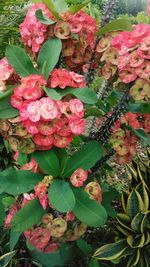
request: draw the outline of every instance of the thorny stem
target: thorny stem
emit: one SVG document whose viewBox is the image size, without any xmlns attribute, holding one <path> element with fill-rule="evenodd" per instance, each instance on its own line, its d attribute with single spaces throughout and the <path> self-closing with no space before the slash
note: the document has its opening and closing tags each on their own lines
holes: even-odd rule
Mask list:
<svg viewBox="0 0 150 267">
<path fill-rule="evenodd" d="M 106 25 L 108 23 L 109 23 L 112 17 L 113 12 L 115 8 L 117 0 L 107 0 L 104 6 L 103 13 L 104 14 L 102 20 L 101 25 L 102 27 Z"/>
<path fill-rule="evenodd" d="M 130 100 L 129 89 L 129 87 L 124 94 L 119 102 L 113 110 L 111 115 L 109 116 L 108 117 L 101 127 L 98 132 L 91 134 L 91 139 L 97 140 L 99 142 L 103 145 L 105 145 L 111 135 L 111 130 L 115 123 L 126 109 L 129 101 Z M 92 172 L 96 173 L 98 169 L 113 155 L 113 151 L 112 151 L 105 156 L 99 161 L 98 161 L 96 165 L 92 168 Z"/>
</svg>

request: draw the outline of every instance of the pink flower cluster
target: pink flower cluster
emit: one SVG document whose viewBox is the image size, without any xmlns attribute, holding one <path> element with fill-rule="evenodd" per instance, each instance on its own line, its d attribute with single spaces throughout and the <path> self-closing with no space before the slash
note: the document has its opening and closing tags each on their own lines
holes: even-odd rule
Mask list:
<svg viewBox="0 0 150 267">
<path fill-rule="evenodd" d="M 110 140 L 110 141 L 112 144 L 114 151 L 115 149 L 117 162 L 122 163 L 126 163 L 130 162 L 135 155 L 137 146 L 138 138 L 128 130 L 126 128 L 125 130 L 121 128 L 121 124 L 125 124 L 130 126 L 135 129 L 143 128 L 142 127 L 142 125 L 139 120 L 139 115 L 129 112 L 122 116 L 121 116 L 120 120 L 116 122 L 116 123 L 112 131 L 112 136 Z"/>
<path fill-rule="evenodd" d="M 5 91 L 6 87 L 6 81 L 10 79 L 9 78 L 13 75 L 14 71 L 13 67 L 10 65 L 6 57 L 5 57 L 1 59 L 0 62 L 0 92 L 1 92 Z"/>
<path fill-rule="evenodd" d="M 87 180 L 88 176 L 88 171 L 86 171 L 81 168 L 78 169 L 71 175 L 70 180 L 71 184 L 75 187 L 79 187 L 83 186 L 84 182 Z"/>
<path fill-rule="evenodd" d="M 5 219 L 5 228 L 8 228 L 9 230 L 11 223 L 11 221 L 12 219 L 19 209 L 20 208 L 16 205 L 18 204 L 13 204 L 9 209 L 9 211 Z"/>
<path fill-rule="evenodd" d="M 70 16 L 69 18 L 69 22 L 71 27 L 71 32 L 74 34 L 78 34 L 80 41 L 83 45 L 85 49 L 88 45 L 93 49 L 95 44 L 96 23 L 94 19 L 89 15 L 84 12 L 84 11 L 81 10 L 75 14 Z"/>
<path fill-rule="evenodd" d="M 72 99 L 69 101 L 54 101 L 49 97 L 45 97 L 42 87 L 46 82 L 42 76 L 38 75 L 29 75 L 31 76 L 22 79 L 22 83 L 18 87 L 14 89 L 14 93 L 11 97 L 11 105 L 19 110 L 20 119 L 23 125 L 27 132 L 33 136 L 33 140 L 39 150 L 44 149 L 50 149 L 54 146 L 62 148 L 66 147 L 72 140 L 74 135 L 78 135 L 83 133 L 85 126 L 84 112 L 84 108 L 82 102 L 78 99 Z M 71 72 L 72 82 L 74 77 L 74 86 L 84 85 L 83 77 Z M 60 76 L 54 79 L 52 74 L 52 81 L 54 86 L 54 81 L 60 86 L 61 86 L 60 82 L 61 78 Z M 66 83 L 70 80 L 65 79 Z"/>
<path fill-rule="evenodd" d="M 55 18 L 46 5 L 41 3 L 36 3 L 31 7 L 27 13 L 26 17 L 24 21 L 20 26 L 20 31 L 22 39 L 22 41 L 26 46 L 31 48 L 32 50 L 32 52 L 36 53 L 40 51 L 41 46 L 46 39 L 48 35 L 48 26 L 44 24 L 37 20 L 35 13 L 38 9 L 42 9 L 43 14 L 47 16 L 49 19 L 54 20 Z"/>
<path fill-rule="evenodd" d="M 150 25 L 144 24 L 138 24 L 140 25 L 135 25 L 132 32 L 122 32 L 118 35 L 112 39 L 111 44 L 113 46 L 117 49 L 119 54 L 118 61 L 119 76 L 120 80 L 124 82 L 125 83 L 129 83 L 136 80 L 138 77 L 140 78 L 149 80 L 150 74 L 150 48 L 149 50 L 150 42 Z"/>
<path fill-rule="evenodd" d="M 85 80 L 83 76 L 78 74 L 74 72 L 69 72 L 68 70 L 60 68 L 61 69 L 55 69 L 52 71 L 50 76 L 49 87 L 54 88 L 58 87 L 62 89 L 63 89 L 67 87 L 79 88 L 87 86 Z"/>
</svg>

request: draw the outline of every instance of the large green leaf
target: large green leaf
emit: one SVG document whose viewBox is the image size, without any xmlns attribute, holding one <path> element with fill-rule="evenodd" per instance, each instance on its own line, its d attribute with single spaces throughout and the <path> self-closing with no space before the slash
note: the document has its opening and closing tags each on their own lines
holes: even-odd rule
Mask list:
<svg viewBox="0 0 150 267">
<path fill-rule="evenodd" d="M 76 202 L 76 204 L 73 210 L 73 212 L 78 219 L 82 222 L 89 226 L 94 227 L 98 227 L 102 226 L 106 223 L 107 219 L 107 214 L 105 208 L 100 204 L 99 204 L 95 201 L 90 199 L 87 193 L 82 190 L 83 189 L 78 189 L 74 188 L 73 191 L 75 196 Z"/>
<path fill-rule="evenodd" d="M 85 254 L 89 255 L 92 251 L 92 246 L 88 244 L 85 240 L 81 239 L 80 239 L 76 241 L 77 245 L 81 251 Z"/>
<path fill-rule="evenodd" d="M 59 89 L 55 89 L 47 88 L 44 89 L 47 95 L 53 99 L 56 100 L 60 100 L 65 96 L 69 94 L 71 94 L 78 98 L 79 99 L 84 103 L 89 104 L 95 104 L 98 100 L 96 93 L 89 88 L 87 87 L 85 88 L 70 88 L 63 90 Z"/>
<path fill-rule="evenodd" d="M 100 36 L 108 33 L 114 31 L 121 31 L 119 30 L 126 31 L 130 31 L 132 30 L 132 26 L 131 21 L 130 19 L 116 19 L 105 26 L 101 28 L 100 29 L 97 33 L 97 36 Z"/>
<path fill-rule="evenodd" d="M 36 173 L 36 174 L 29 171 L 22 171 L 16 170 L 12 168 L 10 168 L 0 173 L 0 190 L 1 192 L 5 192 L 9 194 L 16 195 L 27 192 L 33 189 L 36 184 L 43 179 L 43 175 L 41 174 Z"/>
<path fill-rule="evenodd" d="M 43 0 L 41 1 L 47 5 L 47 6 L 51 11 L 57 19 L 59 19 L 59 15 L 54 4 L 53 0 Z"/>
<path fill-rule="evenodd" d="M 105 245 L 96 250 L 96 251 L 93 256 L 93 257 L 98 259 L 101 260 L 111 260 L 111 261 L 116 259 L 120 257 L 126 249 L 127 248 L 127 244 L 126 240 L 123 239 L 118 241 L 117 242 Z"/>
<path fill-rule="evenodd" d="M 42 266 L 50 267 L 54 267 L 59 266 L 63 267 L 67 265 L 68 267 L 68 263 L 72 262 L 76 251 L 76 248 L 74 244 L 69 245 L 67 244 L 61 244 L 60 249 L 56 250 L 55 252 L 49 253 L 45 253 L 35 250 L 30 251 L 31 256 L 34 260 L 35 261 L 42 264 Z"/>
<path fill-rule="evenodd" d="M 34 67 L 32 62 L 29 57 L 25 52 L 23 48 L 18 47 L 16 46 L 10 45 L 6 47 L 6 52 L 5 54 L 8 61 L 13 67 L 17 73 L 18 74 L 22 77 L 25 77 L 30 75 L 31 74 L 35 74 L 37 73 Z"/>
<path fill-rule="evenodd" d="M 83 168 L 84 170 L 88 170 L 95 165 L 98 160 L 103 156 L 103 149 L 101 145 L 98 142 L 94 141 L 90 141 L 89 143 L 82 148 L 77 152 L 73 154 L 73 155 L 68 161 L 66 165 L 66 167 L 63 174 L 63 177 L 69 177 L 75 170 L 79 168 Z"/>
<path fill-rule="evenodd" d="M 60 172 L 59 160 L 58 159 L 56 153 L 52 150 L 50 150 L 48 151 L 34 152 L 33 155 L 33 157 L 39 165 L 43 171 L 47 174 L 51 175 L 55 177 L 59 176 Z"/>
<path fill-rule="evenodd" d="M 47 80 L 50 74 L 50 73 L 57 63 L 58 62 L 62 47 L 62 44 L 60 39 L 54 38 L 53 39 L 49 39 L 49 40 L 45 42 L 40 51 L 38 58 L 38 62 L 39 72 L 42 73 L 43 67 L 44 65 L 45 71 L 44 75 Z"/>
<path fill-rule="evenodd" d="M 40 9 L 38 9 L 35 14 L 37 19 L 41 22 L 46 25 L 51 25 L 56 23 L 56 21 L 51 20 L 43 14 L 42 10 Z"/>
<path fill-rule="evenodd" d="M 12 251 L 15 247 L 21 235 L 21 233 L 19 232 L 15 232 L 11 231 L 10 234 L 10 242 L 9 243 L 10 251 Z"/>
<path fill-rule="evenodd" d="M 0 119 L 8 119 L 18 116 L 19 114 L 18 110 L 14 108 L 10 105 L 10 97 L 8 96 L 5 98 L 0 100 Z"/>
<path fill-rule="evenodd" d="M 84 7 L 88 5 L 91 1 L 92 0 L 89 0 L 85 1 L 83 3 L 74 5 L 71 5 L 68 11 L 73 14 L 74 14 Z"/>
<path fill-rule="evenodd" d="M 148 103 L 136 103 L 134 104 L 129 104 L 128 108 L 128 112 L 129 111 L 133 113 L 139 113 L 146 114 L 144 113 L 149 114 L 150 114 L 150 104 Z"/>
<path fill-rule="evenodd" d="M 38 223 L 43 215 L 45 214 L 45 212 L 39 202 L 38 199 L 33 199 L 35 200 L 32 200 L 15 214 L 11 221 L 11 225 L 12 231 L 17 232 L 22 232 L 30 228 L 34 225 Z"/>
<path fill-rule="evenodd" d="M 60 212 L 63 212 L 72 211 L 75 205 L 75 198 L 72 190 L 68 182 L 67 182 L 60 180 L 54 180 L 53 184 L 50 186 L 48 194 L 50 202 L 55 208 L 57 210 Z"/>
</svg>

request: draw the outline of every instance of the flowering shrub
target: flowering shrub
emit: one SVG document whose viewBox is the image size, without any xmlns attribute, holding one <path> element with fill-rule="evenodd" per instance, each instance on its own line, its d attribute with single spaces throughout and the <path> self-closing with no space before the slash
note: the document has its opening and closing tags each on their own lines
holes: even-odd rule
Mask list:
<svg viewBox="0 0 150 267">
<path fill-rule="evenodd" d="M 6 57 L 0 60 L 0 131 L 8 150 L 14 153 L 14 167 L 1 171 L 0 202 L 4 215 L 2 219 L 5 231 L 11 229 L 10 249 L 13 250 L 21 234 L 24 236 L 28 248 L 34 259 L 38 258 L 43 263 L 42 255 L 50 257 L 62 253 L 64 242 L 67 250 L 71 249 L 73 241 L 80 240 L 87 232 L 89 227 L 103 227 L 107 220 L 108 216 L 112 216 L 113 211 L 111 203 L 114 196 L 109 187 L 104 185 L 97 169 L 109 155 L 109 149 L 113 150 L 119 163 L 129 163 L 136 154 L 137 143 L 142 140 L 145 144 L 149 144 L 150 124 L 149 105 L 150 93 L 150 65 L 149 44 L 150 26 L 145 24 L 131 26 L 129 22 L 117 20 L 100 30 L 94 18 L 79 9 L 85 4 L 70 7 L 63 1 L 61 6 L 43 1 L 45 3 L 37 3 L 30 7 L 24 20 L 20 26 L 21 39 L 25 49 L 11 45 L 6 48 Z M 100 100 L 89 82 L 93 74 L 100 75 L 107 81 L 109 86 L 115 89 L 107 96 L 102 92 Z M 89 132 L 88 116 L 96 116 L 96 134 Z M 1 202 L 1 196 L 10 198 L 9 205 L 5 205 L 5 198 Z M 126 101 L 118 99 L 125 93 Z M 55 262 L 53 266 L 61 265 Z M 97 36 L 104 36 L 97 40 Z M 16 240 L 12 245 L 12 238 Z M 118 85 L 119 90 L 115 90 Z"/>
</svg>

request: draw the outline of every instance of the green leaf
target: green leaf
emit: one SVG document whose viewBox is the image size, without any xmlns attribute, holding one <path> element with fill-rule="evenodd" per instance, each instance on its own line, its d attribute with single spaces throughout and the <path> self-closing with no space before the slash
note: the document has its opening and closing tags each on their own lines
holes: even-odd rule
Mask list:
<svg viewBox="0 0 150 267">
<path fill-rule="evenodd" d="M 68 11 L 68 6 L 66 2 L 64 1 L 66 0 L 55 0 L 57 1 L 54 0 L 55 7 L 58 13 L 60 14 L 65 12 Z"/>
<path fill-rule="evenodd" d="M 134 130 L 136 129 L 132 129 L 132 131 L 138 138 L 139 136 L 139 140 L 140 138 L 142 142 L 143 141 L 145 144 L 150 145 L 150 137 L 143 131 L 145 130 L 140 129 Z"/>
<path fill-rule="evenodd" d="M 5 98 L 12 95 L 15 87 L 17 87 L 16 83 L 15 85 L 7 85 L 6 88 L 7 88 L 6 91 L 5 91 L 1 93 L 0 91 L 0 101 Z"/>
<path fill-rule="evenodd" d="M 54 89 L 43 87 L 45 88 L 43 88 L 47 95 L 48 96 L 52 99 L 55 100 L 61 100 L 62 98 L 61 94 L 60 94 Z"/>
<path fill-rule="evenodd" d="M 17 251 L 13 251 L 8 253 L 7 253 L 1 256 L 0 259 L 0 267 L 4 267 L 8 266 L 9 263 L 12 258 L 13 258 Z"/>
<path fill-rule="evenodd" d="M 42 0 L 44 4 L 45 3 L 47 6 L 57 19 L 59 19 L 60 18 L 55 6 L 53 1 L 51 0 Z"/>
<path fill-rule="evenodd" d="M 123 239 L 118 241 L 117 242 L 105 245 L 96 250 L 96 251 L 93 256 L 95 258 L 101 260 L 109 260 L 111 261 L 116 259 L 120 257 L 126 249 L 127 245 L 126 240 Z"/>
<path fill-rule="evenodd" d="M 12 251 L 15 247 L 21 235 L 21 233 L 19 232 L 15 232 L 11 231 L 10 234 L 10 242 L 9 243 L 10 251 Z"/>
<path fill-rule="evenodd" d="M 1 201 L 0 202 L 0 226 L 2 226 L 4 222 L 4 220 L 6 216 L 5 212 L 5 208 Z"/>
<path fill-rule="evenodd" d="M 28 159 L 27 154 L 19 152 L 19 155 L 17 161 L 20 166 L 22 166 L 28 162 Z"/>
<path fill-rule="evenodd" d="M 18 74 L 22 77 L 25 77 L 30 75 L 31 74 L 35 74 L 37 73 L 34 67 L 32 62 L 29 57 L 25 52 L 23 48 L 18 47 L 16 46 L 10 45 L 6 47 L 6 52 L 5 54 L 8 61 L 13 67 L 17 73 Z"/>
<path fill-rule="evenodd" d="M 16 170 L 12 168 L 10 168 L 0 173 L 0 190 L 1 192 L 5 192 L 9 194 L 15 195 L 19 195 L 20 194 L 25 193 L 33 189 L 36 184 L 43 179 L 43 174 L 33 173 L 29 171 L 22 171 Z"/>
<path fill-rule="evenodd" d="M 103 156 L 103 149 L 101 145 L 98 142 L 94 141 L 90 141 L 90 142 L 78 151 L 72 155 L 72 156 L 68 161 L 65 169 L 63 175 L 63 177 L 70 177 L 73 172 L 77 169 L 79 168 L 83 168 L 84 170 L 88 170 L 95 165 L 98 160 Z"/>
<path fill-rule="evenodd" d="M 108 214 L 110 217 L 114 217 L 116 214 L 116 213 L 111 204 L 112 204 L 112 201 L 118 196 L 118 192 L 116 191 L 117 190 L 111 187 L 109 191 L 108 192 L 104 192 L 103 195 L 103 199 L 102 204 L 106 210 Z"/>
<path fill-rule="evenodd" d="M 45 253 L 35 250 L 30 251 L 31 256 L 34 260 L 35 261 L 42 264 L 42 266 L 45 265 L 43 266 L 49 267 L 64 266 L 68 265 L 68 263 L 72 262 L 75 251 L 76 248 L 75 248 L 74 244 L 69 245 L 65 244 L 62 244 L 59 249 L 54 252 L 50 253 Z"/>
<path fill-rule="evenodd" d="M 131 21 L 130 19 L 116 19 L 100 29 L 97 33 L 97 36 L 100 36 L 108 33 L 114 31 L 130 31 L 132 30 L 132 26 Z"/>
<path fill-rule="evenodd" d="M 142 213 L 137 213 L 135 217 L 133 219 L 131 223 L 131 226 L 134 231 L 139 232 L 140 232 L 140 228 L 142 220 L 144 216 L 144 214 Z"/>
<path fill-rule="evenodd" d="M 67 95 L 71 94 L 78 98 L 79 99 L 84 103 L 89 104 L 95 104 L 98 100 L 96 93 L 87 87 L 85 88 L 68 88 L 64 90 L 59 89 L 55 89 L 47 88 L 44 89 L 48 96 L 55 100 L 60 100 Z"/>
<path fill-rule="evenodd" d="M 127 111 L 129 111 L 133 113 L 139 113 L 146 114 L 150 114 L 150 104 L 148 103 L 138 103 L 134 104 L 129 104 Z"/>
<path fill-rule="evenodd" d="M 48 150 L 50 151 L 45 151 L 35 152 L 33 153 L 33 157 L 39 165 L 44 172 L 55 177 L 59 176 L 60 172 L 60 168 L 59 161 L 56 154 L 53 150 Z"/>
<path fill-rule="evenodd" d="M 52 25 L 56 23 L 56 21 L 51 20 L 43 14 L 42 10 L 40 9 L 38 9 L 35 14 L 35 15 L 39 22 L 40 21 L 42 23 L 46 25 Z"/>
<path fill-rule="evenodd" d="M 69 13 L 70 13 L 74 14 L 84 7 L 88 5 L 91 1 L 92 0 L 86 0 L 88 1 L 84 1 L 83 3 L 70 6 L 69 11 L 68 9 Z"/>
<path fill-rule="evenodd" d="M 11 223 L 12 231 L 17 232 L 22 232 L 30 228 L 34 225 L 38 223 L 43 215 L 45 214 L 45 212 L 37 199 L 33 199 L 35 200 L 32 200 L 15 214 L 11 221 Z"/>
<path fill-rule="evenodd" d="M 45 67 L 45 77 L 47 80 L 50 74 L 50 73 L 53 69 L 57 63 L 58 62 L 62 47 L 62 44 L 60 39 L 54 38 L 53 39 L 49 39 L 49 40 L 45 42 L 40 51 L 38 58 L 39 73 L 42 73 L 43 65 L 46 64 Z"/>
<path fill-rule="evenodd" d="M 130 257 L 127 263 L 127 267 L 130 267 L 137 266 L 140 258 L 140 250 L 138 249 L 136 250 L 134 250 L 134 252 Z"/>
<path fill-rule="evenodd" d="M 90 254 L 92 251 L 93 250 L 91 245 L 88 244 L 85 240 L 81 239 L 80 239 L 76 241 L 77 245 L 81 251 L 85 254 Z"/>
<path fill-rule="evenodd" d="M 7 209 L 16 202 L 15 198 L 10 196 L 7 196 L 2 198 L 2 203 L 6 209 Z"/>
<path fill-rule="evenodd" d="M 60 177 L 63 172 L 66 166 L 67 161 L 68 159 L 68 155 L 65 149 L 55 147 L 54 150 L 59 160 L 60 166 Z"/>
<path fill-rule="evenodd" d="M 63 181 L 59 180 L 54 180 L 54 181 L 50 187 L 48 193 L 49 198 L 50 202 L 55 208 L 57 210 L 60 212 L 63 212 L 72 211 L 75 205 L 75 198 L 71 188 L 68 182 Z"/>
<path fill-rule="evenodd" d="M 95 107 L 91 107 L 86 109 L 85 110 L 85 118 L 89 117 L 90 116 L 100 117 L 100 116 L 104 115 L 104 112 L 101 110 Z"/>
<path fill-rule="evenodd" d="M 10 97 L 8 96 L 5 98 L 0 100 L 0 119 L 8 119 L 13 118 L 19 115 L 19 113 L 17 109 L 13 108 L 10 104 Z"/>
<path fill-rule="evenodd" d="M 137 215 L 136 214 L 144 210 L 144 204 L 140 195 L 136 190 L 133 190 L 130 194 L 128 198 L 127 205 L 127 214 L 131 217 L 129 218 L 133 218 Z"/>
<path fill-rule="evenodd" d="M 75 209 L 74 207 L 73 212 L 78 219 L 82 222 L 89 226 L 94 227 L 98 227 L 102 226 L 106 223 L 107 219 L 107 214 L 105 208 L 100 204 L 99 204 L 95 201 L 90 199 L 87 193 L 82 190 L 83 189 L 78 189 L 74 188 L 73 191 L 75 196 L 76 202 Z"/>
</svg>

